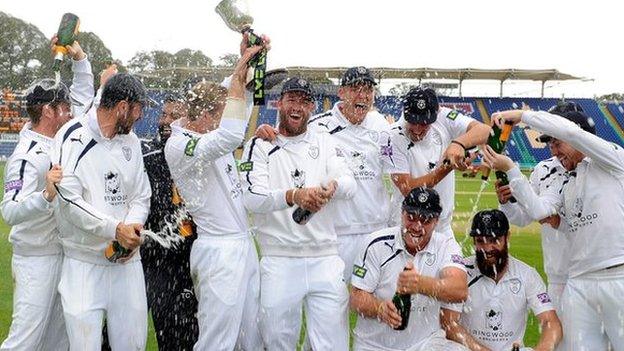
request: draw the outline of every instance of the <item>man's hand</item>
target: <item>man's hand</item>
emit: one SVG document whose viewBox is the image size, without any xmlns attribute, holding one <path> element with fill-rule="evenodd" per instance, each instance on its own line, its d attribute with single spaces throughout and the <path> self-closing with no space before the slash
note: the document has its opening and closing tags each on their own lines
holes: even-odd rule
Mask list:
<svg viewBox="0 0 624 351">
<path fill-rule="evenodd" d="M 238 79 L 245 85 L 247 81 L 248 64 L 251 59 L 259 52 L 263 50 L 270 50 L 270 39 L 266 36 L 261 36 L 263 41 L 262 45 L 248 46 L 248 33 L 243 34 L 243 39 L 241 43 L 241 56 L 235 67 L 233 75 L 234 78 Z"/>
<path fill-rule="evenodd" d="M 57 190 L 55 186 L 57 184 L 61 181 L 62 177 L 62 171 L 61 166 L 57 164 L 52 167 L 46 174 L 46 184 L 45 189 L 43 194 L 45 199 L 50 202 L 54 199 L 57 194 Z"/>
<path fill-rule="evenodd" d="M 322 197 L 328 201 L 333 197 L 338 186 L 338 185 L 337 181 L 333 180 L 326 185 L 322 186 L 322 190 L 320 194 L 321 196 Z"/>
<path fill-rule="evenodd" d="M 118 73 L 118 69 L 116 64 L 112 63 L 103 70 L 101 71 L 100 76 L 100 86 L 103 87 L 109 79 L 113 76 Z"/>
<path fill-rule="evenodd" d="M 125 248 L 129 250 L 133 250 L 141 244 L 140 229 L 138 231 L 137 229 L 139 225 L 142 229 L 142 225 L 133 224 L 129 224 L 119 223 L 116 228 L 115 239 Z"/>
<path fill-rule="evenodd" d="M 69 57 L 76 61 L 80 61 L 86 57 L 86 55 L 76 39 L 71 45 L 69 45 L 65 46 L 65 48 L 68 52 Z M 54 56 L 55 54 L 54 49 L 57 45 L 58 39 L 57 35 L 56 35 L 52 37 L 51 42 L 51 49 Z"/>
<path fill-rule="evenodd" d="M 320 187 L 314 187 L 310 188 L 305 188 L 297 189 L 294 196 L 293 202 L 304 209 L 314 212 L 317 212 L 329 201 L 322 196 L 323 189 Z"/>
<path fill-rule="evenodd" d="M 514 164 L 512 160 L 509 157 L 496 153 L 488 144 L 483 151 L 483 159 L 485 164 L 491 169 L 506 172 L 513 168 Z"/>
<path fill-rule="evenodd" d="M 553 229 L 558 229 L 561 221 L 561 219 L 559 215 L 554 215 L 547 217 L 540 220 L 539 221 L 540 224 L 546 224 L 550 225 Z"/>
<path fill-rule="evenodd" d="M 448 160 L 453 168 L 460 169 L 465 162 L 465 156 L 466 150 L 460 145 L 456 143 L 451 143 L 447 148 L 444 153 L 442 157 L 443 160 Z"/>
<path fill-rule="evenodd" d="M 478 152 L 473 152 L 468 154 L 468 157 L 465 157 L 462 162 L 455 166 L 454 169 L 462 172 L 468 170 L 472 165 L 472 163 L 477 157 Z"/>
<path fill-rule="evenodd" d="M 278 129 L 275 128 L 267 124 L 262 124 L 257 128 L 254 135 L 262 140 L 271 142 L 274 141 L 279 133 Z"/>
<path fill-rule="evenodd" d="M 496 180 L 495 184 L 496 192 L 498 199 L 499 204 L 503 204 L 507 203 L 512 196 L 511 186 L 507 185 L 501 185 L 500 180 Z"/>
<path fill-rule="evenodd" d="M 417 271 L 414 266 L 412 262 L 408 262 L 405 267 L 405 268 L 399 275 L 397 286 L 397 292 L 401 294 L 413 294 L 418 293 L 418 286 L 421 275 Z"/>
<path fill-rule="evenodd" d="M 521 122 L 522 114 L 527 108 L 520 110 L 511 110 L 500 112 L 494 113 L 491 118 L 494 124 L 501 128 L 502 128 L 505 122 L 509 122 L 515 125 L 519 124 Z"/>
<path fill-rule="evenodd" d="M 385 323 L 389 325 L 390 327 L 395 328 L 399 327 L 401 325 L 402 319 L 399 312 L 394 304 L 391 300 L 383 300 L 380 304 L 377 310 L 377 317 L 380 321 Z"/>
</svg>

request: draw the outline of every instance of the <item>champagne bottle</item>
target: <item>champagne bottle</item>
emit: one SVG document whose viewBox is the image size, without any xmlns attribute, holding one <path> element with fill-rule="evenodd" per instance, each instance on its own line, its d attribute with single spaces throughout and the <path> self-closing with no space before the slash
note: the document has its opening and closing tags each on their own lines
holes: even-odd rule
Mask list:
<svg viewBox="0 0 624 351">
<path fill-rule="evenodd" d="M 512 347 L 512 350 L 510 351 L 520 351 L 520 347 L 518 343 L 514 343 Z"/>
<path fill-rule="evenodd" d="M 193 235 L 193 224 L 187 212 L 181 197 L 176 186 L 172 184 L 172 202 L 176 209 L 176 215 L 184 216 L 181 219 L 178 232 L 181 236 L 186 237 Z"/>
<path fill-rule="evenodd" d="M 292 216 L 293 219 L 297 224 L 304 225 L 309 221 L 314 214 L 311 210 L 304 209 L 301 207 L 297 207 L 293 213 Z"/>
<path fill-rule="evenodd" d="M 105 256 L 109 261 L 114 263 L 121 259 L 129 257 L 131 255 L 132 251 L 125 248 L 116 240 L 109 244 L 105 250 Z"/>
<path fill-rule="evenodd" d="M 393 329 L 397 330 L 404 330 L 407 328 L 411 310 L 411 294 L 400 294 L 397 292 L 393 297 L 392 301 L 395 306 L 399 312 L 401 316 L 401 324 L 397 327 Z"/>
<path fill-rule="evenodd" d="M 495 124 L 492 127 L 492 131 L 488 139 L 487 143 L 495 152 L 500 154 L 504 152 L 507 142 L 510 138 L 513 127 L 513 123 L 506 121 L 502 129 Z M 498 179 L 501 185 L 508 185 L 509 181 L 506 173 L 502 171 L 495 171 L 495 174 L 497 181 Z M 491 169 L 485 170 L 482 175 L 482 180 L 487 181 L 489 177 Z M 515 203 L 516 199 L 512 196 L 509 200 L 510 202 Z"/>
<path fill-rule="evenodd" d="M 56 71 L 60 71 L 60 65 L 63 60 L 65 54 L 67 54 L 67 50 L 64 46 L 72 45 L 75 40 L 75 37 L 78 32 L 79 28 L 80 21 L 78 17 L 74 14 L 70 13 L 65 13 L 63 16 L 57 32 L 57 38 L 58 40 L 54 48 L 55 56 L 53 69 Z"/>
</svg>

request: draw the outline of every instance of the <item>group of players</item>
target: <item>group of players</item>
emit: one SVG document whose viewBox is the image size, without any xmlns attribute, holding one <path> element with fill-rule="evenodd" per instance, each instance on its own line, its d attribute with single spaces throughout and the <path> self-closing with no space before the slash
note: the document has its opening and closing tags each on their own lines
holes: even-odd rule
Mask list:
<svg viewBox="0 0 624 351">
<path fill-rule="evenodd" d="M 476 157 L 469 150 L 486 143 L 492 127 L 440 105 L 433 89 L 414 87 L 403 98 L 403 115 L 393 124 L 373 109 L 376 82 L 368 69 L 356 66 L 345 71 L 338 92 L 340 100 L 330 111 L 314 116 L 316 92 L 307 80 L 295 77 L 284 82 L 278 102 L 278 127 L 260 126 L 236 163 L 232 152 L 242 144 L 251 112 L 251 94 L 246 88 L 250 76 L 249 59 L 270 45 L 265 36 L 263 46 L 247 47 L 245 37 L 234 73 L 220 84 L 201 81 L 183 94 L 166 98 L 157 138 L 142 143 L 131 130 L 150 100 L 142 83 L 132 75 L 106 71 L 96 95 L 89 61 L 77 42 L 69 48 L 74 76 L 71 88 L 45 80 L 35 83 L 25 95 L 31 121 L 21 131 L 18 146 L 6 165 L 2 215 L 11 228 L 12 264 L 15 288 L 13 322 L 0 350 L 101 350 L 104 323 L 107 347 L 117 350 L 142 350 L 146 346 L 148 305 L 152 312 L 159 348 L 163 350 L 296 350 L 305 311 L 306 348 L 317 350 L 349 350 L 349 309 L 358 314 L 353 347 L 357 350 L 505 350 L 522 345 L 529 308 L 538 317 L 542 332 L 535 350 L 624 350 L 624 307 L 617 298 L 624 294 L 624 241 L 619 233 L 624 223 L 624 153 L 621 147 L 600 139 L 586 115 L 575 104 L 562 104 L 550 112 L 506 111 L 491 116 L 496 125 L 523 123 L 544 133 L 539 140 L 548 143 L 554 157 L 537 165 L 528 181 L 510 158 L 480 146 L 484 165 L 508 173 L 510 185 L 496 185 L 501 208 L 477 212 L 470 225 L 476 256 L 464 258 L 451 228 L 455 189 L 454 170 L 465 170 Z M 510 224 L 524 225 L 541 221 L 548 290 L 536 270 L 509 255 Z M 180 247 L 164 249 L 138 235 L 143 228 L 173 235 L 187 235 L 181 216 L 193 219 L 191 233 Z M 395 329 L 404 322 L 392 298 L 395 294 L 412 295 L 407 329 Z M 134 254 L 113 263 L 104 253 L 113 240 Z M 383 177 L 389 175 L 395 191 L 389 196 Z"/>
</svg>

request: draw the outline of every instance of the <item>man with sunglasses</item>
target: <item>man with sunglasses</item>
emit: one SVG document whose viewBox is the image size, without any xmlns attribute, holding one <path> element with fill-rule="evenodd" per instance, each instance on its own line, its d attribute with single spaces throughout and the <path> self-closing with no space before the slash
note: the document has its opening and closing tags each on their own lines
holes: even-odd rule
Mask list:
<svg viewBox="0 0 624 351">
<path fill-rule="evenodd" d="M 139 139 L 131 130 L 134 122 L 142 116 L 144 108 L 150 100 L 142 83 L 134 76 L 119 72 L 106 81 L 98 106 L 89 110 L 87 114 L 68 123 L 59 130 L 55 137 L 52 161 L 63 169 L 62 179 L 56 186 L 59 198 L 57 218 L 64 255 L 59 288 L 71 350 L 101 350 L 102 320 L 106 315 L 110 345 L 113 350 L 141 350 L 145 348 L 147 329 L 147 310 L 144 278 L 139 255 L 134 255 L 112 263 L 105 256 L 105 248 L 115 240 L 124 248 L 136 253 L 141 241 L 139 234 L 147 217 L 151 192 L 143 161 Z"/>
<path fill-rule="evenodd" d="M 561 213 L 561 222 L 567 226 L 570 254 L 568 277 L 561 299 L 562 321 L 564 331 L 563 350 L 603 350 L 611 347 L 616 350 L 624 349 L 624 336 L 621 331 L 624 315 L 624 305 L 620 302 L 624 292 L 624 240 L 621 235 L 624 224 L 624 149 L 593 134 L 593 121 L 582 112 L 570 111 L 557 115 L 542 111 L 510 110 L 493 115 L 494 122 L 500 124 L 507 122 L 517 124 L 522 122 L 550 137 L 549 142 L 553 155 L 557 157 L 567 172 L 568 177 L 560 188 L 536 195 L 526 178 L 508 157 L 494 153 L 490 148 L 485 148 L 484 159 L 491 168 L 507 172 L 514 197 L 533 218 L 542 218 Z"/>
<path fill-rule="evenodd" d="M 350 305 L 352 310 L 360 315 L 355 331 L 354 349 L 360 351 L 387 350 L 432 351 L 455 351 L 466 350 L 462 345 L 446 339 L 444 330 L 440 327 L 440 313 L 452 305 L 466 300 L 468 292 L 465 269 L 461 249 L 455 240 L 436 231 L 442 209 L 438 193 L 431 188 L 419 187 L 411 190 L 402 202 L 401 225 L 372 233 L 364 243 L 354 264 Z M 392 300 L 395 293 L 411 295 L 411 310 L 406 330 L 395 330 L 402 322 L 401 315 Z"/>
<path fill-rule="evenodd" d="M 65 84 L 49 79 L 42 79 L 32 84 L 25 94 L 26 108 L 30 120 L 21 130 L 16 148 L 6 164 L 4 178 L 4 196 L 1 206 L 2 214 L 6 223 L 12 226 L 9 239 L 13 246 L 12 269 L 15 285 L 14 289 L 13 320 L 9 333 L 0 350 L 68 349 L 68 342 L 59 294 L 57 290 L 62 262 L 62 251 L 58 236 L 59 232 L 53 213 L 53 202 L 57 192 L 52 184 L 60 179 L 62 173 L 58 167 L 51 168 L 51 154 L 54 134 L 72 118 L 72 114 L 82 114 L 94 96 L 93 76 L 90 63 L 78 43 L 72 45 L 67 47 L 72 59 L 73 82 L 69 90 Z"/>
</svg>

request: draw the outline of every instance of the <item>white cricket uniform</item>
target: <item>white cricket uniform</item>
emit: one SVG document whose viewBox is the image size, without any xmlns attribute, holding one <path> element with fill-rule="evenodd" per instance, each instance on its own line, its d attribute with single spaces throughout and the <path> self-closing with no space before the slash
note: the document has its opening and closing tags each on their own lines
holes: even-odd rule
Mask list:
<svg viewBox="0 0 624 351">
<path fill-rule="evenodd" d="M 460 324 L 481 344 L 494 351 L 510 351 L 514 342 L 522 345 L 525 332 L 529 307 L 535 315 L 555 309 L 554 308 L 544 283 L 535 269 L 509 255 L 508 268 L 498 283 L 482 274 L 476 264 L 475 257 L 466 258 L 467 275 L 469 290 L 469 296 L 463 307 L 455 310 L 461 313 Z"/>
<path fill-rule="evenodd" d="M 408 262 L 413 262 L 415 268 L 421 275 L 439 278 L 445 268 L 454 268 L 465 271 L 461 249 L 455 240 L 435 231 L 426 247 L 413 256 L 406 250 L 400 227 L 392 227 L 370 234 L 362 246 L 355 262 L 351 284 L 355 287 L 369 293 L 382 300 L 392 300 L 397 288 L 398 277 Z M 450 308 L 453 304 L 444 303 L 426 295 L 416 294 L 411 297 L 411 311 L 407 328 L 401 331 L 395 330 L 388 325 L 374 318 L 359 317 L 354 333 L 355 334 L 354 349 L 360 351 L 396 351 L 400 350 L 421 351 L 466 350 L 464 346 L 446 339 L 445 334 L 440 325 L 440 308 Z"/>
<path fill-rule="evenodd" d="M 559 190 L 536 195 L 517 167 L 507 171 L 514 193 L 519 202 L 531 204 L 527 210 L 533 218 L 543 218 L 558 212 L 563 214 L 562 221 L 566 223 L 570 250 L 569 277 L 561 299 L 562 318 L 565 350 L 595 350 L 606 349 L 609 341 L 615 350 L 624 350 L 624 334 L 621 329 L 624 324 L 624 304 L 620 301 L 624 293 L 624 240 L 622 234 L 624 223 L 624 151 L 621 147 L 582 130 L 575 124 L 561 117 L 544 112 L 527 111 L 522 114 L 522 122 L 541 132 L 568 143 L 586 156 L 569 175 L 568 179 Z"/>
<path fill-rule="evenodd" d="M 13 320 L 7 339 L 0 345 L 0 350 L 36 350 L 53 346 L 59 349 L 67 349 L 69 345 L 62 310 L 60 297 L 57 291 L 62 260 L 62 252 L 58 236 L 58 228 L 54 217 L 53 204 L 46 201 L 43 196 L 46 174 L 51 167 L 50 154 L 53 144 L 53 139 L 33 131 L 31 124 L 27 123 L 21 130 L 17 147 L 7 162 L 5 169 L 5 189 L 1 209 L 6 223 L 12 226 L 9 239 L 13 247 L 12 271 L 15 284 L 14 289 Z M 85 58 L 79 61 L 72 60 L 73 81 L 70 90 L 71 97 L 80 103 L 81 107 L 72 105 L 74 116 L 83 113 L 85 106 L 90 104 L 94 94 L 93 79 L 90 62 Z"/>
<path fill-rule="evenodd" d="M 199 134 L 181 127 L 178 120 L 172 124 L 172 134 L 165 146 L 165 157 L 175 183 L 197 227 L 198 237 L 192 247 L 190 259 L 191 274 L 198 302 L 199 337 L 193 350 L 233 350 L 237 346 L 247 350 L 258 350 L 262 347 L 257 325 L 259 290 L 258 259 L 254 243 L 248 228 L 247 217 L 242 200 L 242 188 L 234 157 L 233 152 L 243 141 L 249 115 L 249 108 L 246 118 L 226 118 L 225 113 L 218 128 L 205 134 Z M 244 102 L 228 97 L 227 104 Z"/>
<path fill-rule="evenodd" d="M 339 108 L 341 102 L 337 102 L 331 111 L 311 117 L 308 127 L 312 131 L 328 133 L 332 135 L 357 183 L 358 190 L 352 199 L 344 200 L 337 200 L 330 205 L 333 213 L 335 230 L 338 236 L 338 252 L 345 264 L 344 279 L 348 283 L 350 279 L 352 266 L 362 241 L 371 233 L 386 227 L 388 222 L 390 211 L 390 197 L 385 187 L 383 178 L 384 172 L 381 156 L 380 141 L 388 138 L 390 125 L 381 114 L 369 112 L 363 121 L 358 125 L 354 125 L 343 116 Z"/>
<path fill-rule="evenodd" d="M 432 125 L 422 141 L 414 142 L 410 139 L 405 130 L 405 121 L 396 122 L 393 126 L 391 132 L 391 146 L 382 153 L 390 174 L 409 174 L 415 178 L 424 176 L 441 164 L 444 152 L 453 140 L 466 133 L 469 124 L 475 120 L 449 108 L 440 107 L 436 120 Z M 440 194 L 442 210 L 436 230 L 449 237 L 454 237 L 451 225 L 453 212 L 455 204 L 455 182 L 454 171 L 452 171 L 433 188 Z M 397 225 L 401 222 L 400 217 L 401 213 L 400 208 L 404 197 L 395 185 L 392 199 L 393 223 Z"/>
<path fill-rule="evenodd" d="M 261 278 L 261 314 L 260 327 L 265 346 L 270 350 L 294 350 L 297 344 L 301 322 L 301 308 L 305 305 L 308 332 L 312 348 L 316 350 L 347 350 L 349 345 L 347 309 L 348 291 L 343 279 L 344 264 L 338 255 L 336 234 L 333 221 L 333 213 L 329 207 L 322 208 L 304 225 L 296 224 L 292 218 L 295 208 L 287 205 L 285 195 L 289 189 L 315 187 L 334 179 L 338 184 L 333 201 L 352 197 L 356 191 L 357 185 L 343 158 L 339 156 L 331 134 L 308 131 L 295 137 L 278 136 L 273 143 L 254 138 L 247 143 L 240 166 L 244 183 L 244 198 L 247 209 L 253 213 L 262 255 L 260 266 Z"/>
<path fill-rule="evenodd" d="M 569 261 L 569 245 L 565 228 L 567 227 L 564 222 L 559 228 L 555 229 L 548 224 L 541 224 L 541 238 L 543 254 L 543 266 L 548 279 L 548 291 L 558 312 L 560 312 L 560 299 L 567 280 Z M 560 190 L 563 183 L 568 177 L 566 171 L 555 156 L 546 160 L 539 162 L 534 168 L 528 180 L 536 194 L 544 193 L 552 189 Z M 511 224 L 523 227 L 537 220 L 541 220 L 543 218 L 532 218 L 524 209 L 524 205 L 517 203 L 508 202 L 499 206 L 500 210 L 505 213 Z"/>
<path fill-rule="evenodd" d="M 105 248 L 115 239 L 116 228 L 119 223 L 144 223 L 148 215 L 151 190 L 144 167 L 139 138 L 133 133 L 107 138 L 103 137 L 97 119 L 97 109 L 93 108 L 84 116 L 71 121 L 61 128 L 55 137 L 52 161 L 63 168 L 63 178 L 58 187 L 58 223 L 64 258 L 59 286 L 71 350 L 101 350 L 102 320 L 106 315 L 110 345 L 113 350 L 141 350 L 145 348 L 147 333 L 147 308 L 143 272 L 138 252 L 125 263 L 110 263 L 104 255 Z"/>
</svg>

